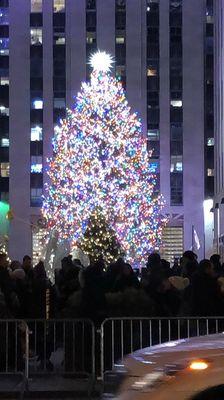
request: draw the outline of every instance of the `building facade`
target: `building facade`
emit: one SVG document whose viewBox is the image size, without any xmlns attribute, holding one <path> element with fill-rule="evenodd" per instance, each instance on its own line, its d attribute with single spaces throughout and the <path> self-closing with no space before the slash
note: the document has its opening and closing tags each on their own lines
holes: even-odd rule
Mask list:
<svg viewBox="0 0 224 400">
<path fill-rule="evenodd" d="M 213 169 L 207 162 L 207 143 L 211 148 L 215 143 L 208 128 L 209 122 L 205 117 L 205 96 L 208 84 L 205 71 L 210 60 L 205 57 L 207 50 L 205 38 L 208 24 L 212 22 L 211 0 L 199 0 L 55 0 L 0 0 L 0 98 L 0 160 L 1 164 L 0 195 L 2 201 L 9 199 L 13 217 L 10 223 L 9 242 L 9 252 L 12 259 L 20 259 L 26 253 L 31 254 L 32 248 L 36 251 L 42 224 L 40 210 L 44 183 L 47 179 L 46 170 L 46 160 L 52 153 L 51 142 L 55 127 L 66 114 L 66 107 L 71 107 L 82 81 L 89 78 L 90 70 L 88 63 L 89 55 L 98 49 L 108 52 L 114 57 L 114 74 L 121 77 L 132 109 L 138 111 L 143 123 L 143 127 L 150 148 L 154 149 L 150 162 L 151 168 L 158 176 L 158 189 L 163 195 L 166 202 L 163 212 L 169 217 L 169 223 L 164 232 L 164 256 L 171 258 L 192 246 L 192 227 L 200 240 L 199 257 L 204 257 L 204 226 L 203 203 L 206 195 L 210 195 L 205 189 L 208 185 L 205 171 Z"/>
<path fill-rule="evenodd" d="M 213 208 L 214 216 L 214 247 L 216 251 L 221 254 L 223 261 L 224 255 L 224 140 L 223 136 L 224 128 L 223 114 L 224 110 L 223 101 L 223 88 L 224 66 L 224 51 L 223 46 L 224 32 L 223 28 L 224 24 L 224 0 L 218 0 L 215 2 L 214 13 L 214 21 L 215 19 L 214 32 L 215 43 L 214 48 L 215 49 L 214 56 L 214 71 L 215 93 L 214 100 L 215 98 L 215 177 L 215 192 Z"/>
</svg>

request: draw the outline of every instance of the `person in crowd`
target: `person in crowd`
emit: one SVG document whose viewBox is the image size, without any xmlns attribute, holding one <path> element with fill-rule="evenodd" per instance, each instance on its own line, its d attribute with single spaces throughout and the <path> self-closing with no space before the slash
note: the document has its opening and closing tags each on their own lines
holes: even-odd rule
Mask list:
<svg viewBox="0 0 224 400">
<path fill-rule="evenodd" d="M 119 275 L 118 273 L 112 289 L 113 292 L 119 292 L 131 287 L 136 289 L 139 288 L 139 281 L 130 264 L 126 263 L 122 263 L 120 268 Z"/>
<path fill-rule="evenodd" d="M 210 260 L 213 265 L 215 274 L 219 277 L 223 277 L 224 275 L 224 266 L 221 264 L 220 259 L 220 255 L 218 254 L 213 254 L 210 258 Z"/>
<path fill-rule="evenodd" d="M 154 302 L 155 306 L 155 312 L 156 316 L 161 316 L 166 317 L 173 316 L 177 316 L 179 312 L 181 301 L 181 297 L 179 292 L 172 284 L 164 273 L 160 271 L 159 273 L 155 273 L 152 275 L 147 288 L 146 289 L 148 296 L 152 298 Z"/>
<path fill-rule="evenodd" d="M 214 267 L 210 260 L 204 259 L 199 263 L 197 273 L 194 274 L 192 282 L 192 288 L 191 315 L 200 316 L 215 316 L 223 314 L 223 305 L 224 307 L 223 298 L 221 295 L 220 288 L 214 271 Z"/>
</svg>

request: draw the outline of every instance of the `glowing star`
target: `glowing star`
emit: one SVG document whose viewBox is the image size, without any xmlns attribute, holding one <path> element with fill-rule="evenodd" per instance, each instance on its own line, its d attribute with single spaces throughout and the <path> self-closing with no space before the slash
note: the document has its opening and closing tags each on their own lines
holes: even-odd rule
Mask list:
<svg viewBox="0 0 224 400">
<path fill-rule="evenodd" d="M 100 72 L 107 72 L 111 69 L 113 61 L 112 57 L 108 53 L 99 51 L 91 55 L 90 60 L 90 65 L 92 66 L 93 70 Z"/>
</svg>

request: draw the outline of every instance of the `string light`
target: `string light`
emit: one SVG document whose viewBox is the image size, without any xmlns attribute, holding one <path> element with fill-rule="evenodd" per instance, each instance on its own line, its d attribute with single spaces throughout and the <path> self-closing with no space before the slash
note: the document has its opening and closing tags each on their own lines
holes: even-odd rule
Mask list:
<svg viewBox="0 0 224 400">
<path fill-rule="evenodd" d="M 67 119 L 62 121 L 54 136 L 53 143 L 53 156 L 49 161 L 48 173 L 50 180 L 50 184 L 46 184 L 46 195 L 43 202 L 43 214 L 47 221 L 48 230 L 56 230 L 61 240 L 70 239 L 73 247 L 77 247 L 83 239 L 91 217 L 97 209 L 102 211 L 106 223 L 116 234 L 116 238 L 126 255 L 127 259 L 138 263 L 145 259 L 146 254 L 159 245 L 161 240 L 162 228 L 165 222 L 161 216 L 161 209 L 163 205 L 163 200 L 161 196 L 156 195 L 155 189 L 156 183 L 156 175 L 150 172 L 146 138 L 143 134 L 141 122 L 136 113 L 132 113 L 127 101 L 121 82 L 112 77 L 109 72 L 94 68 L 89 83 L 83 82 L 73 109 L 67 111 Z"/>
</svg>

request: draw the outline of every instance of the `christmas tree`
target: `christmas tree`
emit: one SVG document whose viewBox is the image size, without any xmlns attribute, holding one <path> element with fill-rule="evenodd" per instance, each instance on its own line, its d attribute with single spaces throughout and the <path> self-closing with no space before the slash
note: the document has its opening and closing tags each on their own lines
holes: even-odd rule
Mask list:
<svg viewBox="0 0 224 400">
<path fill-rule="evenodd" d="M 127 101 L 124 90 L 120 81 L 111 76 L 110 69 L 112 61 L 109 55 L 103 52 L 96 52 L 91 59 L 93 70 L 89 83 L 82 83 L 81 89 L 76 98 L 74 108 L 67 111 L 67 117 L 56 130 L 53 142 L 53 156 L 49 161 L 49 172 L 50 184 L 46 185 L 46 193 L 43 204 L 43 213 L 47 221 L 48 229 L 56 231 L 61 241 L 70 239 L 72 246 L 79 246 L 87 229 L 90 218 L 96 210 L 101 210 L 105 219 L 105 223 L 116 233 L 116 239 L 125 253 L 128 260 L 140 262 L 145 259 L 146 254 L 160 244 L 163 223 L 160 213 L 163 199 L 155 194 L 156 176 L 150 172 L 149 163 L 149 154 L 147 150 L 147 141 L 142 132 L 141 122 L 136 113 L 132 113 Z"/>
<path fill-rule="evenodd" d="M 110 226 L 106 222 L 105 218 L 103 214 L 100 210 L 96 210 L 90 217 L 86 230 L 81 241 L 80 246 L 81 250 L 86 254 L 87 254 L 91 262 L 94 262 L 102 258 L 107 264 L 109 264 L 114 260 L 122 256 L 122 252 L 121 247 L 117 239 L 116 234 Z"/>
</svg>

